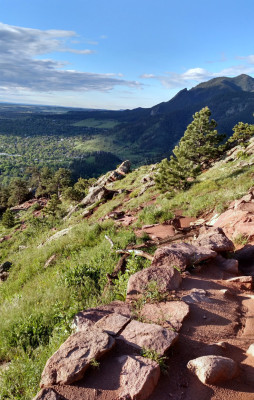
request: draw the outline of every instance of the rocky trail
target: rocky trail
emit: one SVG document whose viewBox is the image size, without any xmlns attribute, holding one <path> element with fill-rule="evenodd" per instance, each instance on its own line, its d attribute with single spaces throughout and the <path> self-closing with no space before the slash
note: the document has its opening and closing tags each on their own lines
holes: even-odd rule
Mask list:
<svg viewBox="0 0 254 400">
<path fill-rule="evenodd" d="M 116 301 L 104 306 L 82 311 L 74 318 L 74 332 L 48 361 L 42 374 L 41 389 L 35 400 L 167 400 L 254 400 L 254 298 L 253 289 L 254 269 L 253 218 L 254 190 L 249 194 L 231 204 L 227 211 L 213 219 L 214 226 L 208 225 L 206 221 L 200 221 L 201 227 L 196 238 L 196 229 L 185 242 L 180 241 L 159 245 L 153 257 L 151 266 L 136 273 L 129 278 L 126 301 Z M 155 233 L 156 240 L 177 237 L 175 224 L 161 224 L 141 228 L 151 236 Z M 238 245 L 236 252 L 231 239 L 240 235 L 244 238 L 248 237 L 248 245 Z M 178 229 L 188 228 L 194 221 L 182 219 Z"/>
</svg>

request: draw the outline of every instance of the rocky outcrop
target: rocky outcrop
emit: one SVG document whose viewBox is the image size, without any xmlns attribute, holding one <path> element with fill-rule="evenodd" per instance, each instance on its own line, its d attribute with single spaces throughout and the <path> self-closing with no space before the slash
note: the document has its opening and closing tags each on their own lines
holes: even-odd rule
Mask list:
<svg viewBox="0 0 254 400">
<path fill-rule="evenodd" d="M 237 374 L 237 366 L 236 362 L 229 358 L 218 356 L 209 355 L 211 356 L 205 356 L 197 358 L 188 362 L 187 367 L 190 371 L 196 375 L 202 383 L 207 384 L 213 384 L 234 378 Z"/>
<path fill-rule="evenodd" d="M 40 248 L 45 245 L 53 241 L 57 240 L 62 237 L 66 235 L 71 231 L 72 227 L 67 227 L 69 228 L 66 228 L 58 232 L 57 232 L 46 240 L 45 242 L 40 244 L 38 247 L 39 248 Z"/>
<path fill-rule="evenodd" d="M 171 291 L 179 288 L 182 280 L 181 276 L 178 270 L 170 266 L 157 266 L 155 265 L 140 271 L 132 275 L 129 279 L 127 287 L 127 300 L 133 300 L 137 298 L 141 295 L 147 292 L 150 282 L 156 282 L 158 289 L 161 293 Z"/>
<path fill-rule="evenodd" d="M 118 400 L 145 400 L 150 396 L 157 384 L 160 376 L 160 367 L 156 362 L 140 356 L 124 356 L 119 359 L 119 362 L 123 364 L 120 377 L 120 392 Z"/>
<path fill-rule="evenodd" d="M 42 374 L 40 385 L 41 388 L 56 385 L 70 384 L 82 378 L 89 365 L 91 360 L 99 358 L 113 347 L 115 340 L 106 333 L 94 327 L 90 327 L 85 330 L 75 333 L 69 337 L 51 357 L 47 362 Z"/>
</svg>

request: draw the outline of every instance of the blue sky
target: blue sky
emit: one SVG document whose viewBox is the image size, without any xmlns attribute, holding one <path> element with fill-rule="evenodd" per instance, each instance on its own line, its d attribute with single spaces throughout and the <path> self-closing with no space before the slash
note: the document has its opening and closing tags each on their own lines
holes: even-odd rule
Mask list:
<svg viewBox="0 0 254 400">
<path fill-rule="evenodd" d="M 226 0 L 203 1 L 199 0 L 187 1 L 153 0 L 0 0 L 0 101 L 96 108 L 119 109 L 141 107 L 150 107 L 163 101 L 167 101 L 183 88 L 190 88 L 203 81 L 220 76 L 235 76 L 244 73 L 254 76 L 254 26 L 253 22 L 254 8 L 253 0 L 232 1 Z"/>
</svg>

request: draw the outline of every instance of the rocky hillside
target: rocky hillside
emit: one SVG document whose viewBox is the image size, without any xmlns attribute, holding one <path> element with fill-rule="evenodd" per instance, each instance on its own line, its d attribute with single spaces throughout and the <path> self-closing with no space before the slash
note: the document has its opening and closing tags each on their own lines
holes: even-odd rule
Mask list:
<svg viewBox="0 0 254 400">
<path fill-rule="evenodd" d="M 1 376 L 0 399 L 33 399 L 38 391 L 37 399 L 63 399 L 67 400 L 90 399 L 148 399 L 152 400 L 181 399 L 230 399 L 251 400 L 253 396 L 253 292 L 254 198 L 253 185 L 254 163 L 254 142 L 252 138 L 246 146 L 232 149 L 209 170 L 200 175 L 188 191 L 179 193 L 172 198 L 159 194 L 154 183 L 157 165 L 144 166 L 130 172 L 130 162 L 125 162 L 116 170 L 100 178 L 79 204 L 65 203 L 62 217 L 56 220 L 42 215 L 46 202 L 31 202 L 14 209 L 16 220 L 15 228 L 1 228 L 0 343 Z"/>
</svg>

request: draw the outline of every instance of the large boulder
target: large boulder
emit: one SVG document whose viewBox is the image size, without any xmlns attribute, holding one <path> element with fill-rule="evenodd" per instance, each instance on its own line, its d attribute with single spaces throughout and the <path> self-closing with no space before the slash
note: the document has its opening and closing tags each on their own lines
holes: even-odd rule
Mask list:
<svg viewBox="0 0 254 400">
<path fill-rule="evenodd" d="M 158 248 L 155 253 L 153 259 L 152 266 L 160 266 L 164 265 L 174 267 L 172 266 L 177 266 L 183 271 L 187 266 L 200 263 L 202 261 L 216 257 L 216 252 L 208 248 L 187 243 L 176 243 L 165 247 Z"/>
<path fill-rule="evenodd" d="M 150 396 L 157 384 L 160 376 L 160 367 L 156 362 L 146 358 L 139 356 L 124 356 L 119 358 L 119 362 L 123 364 L 120 377 L 120 391 L 119 395 L 118 400 L 145 400 Z"/>
<path fill-rule="evenodd" d="M 179 271 L 175 268 L 168 266 L 157 266 L 155 265 L 148 268 L 142 270 L 132 275 L 129 279 L 127 287 L 127 300 L 132 300 L 137 298 L 141 295 L 147 292 L 150 282 L 156 282 L 158 287 L 159 292 L 163 293 L 174 290 L 178 289 L 180 287 L 182 279 Z"/>
<path fill-rule="evenodd" d="M 97 322 L 96 322 L 95 326 L 101 329 L 109 334 L 114 336 L 119 334 L 118 333 L 130 322 L 130 318 L 124 316 L 120 314 L 114 313 L 105 316 Z"/>
<path fill-rule="evenodd" d="M 209 356 L 205 356 L 197 358 L 188 362 L 187 367 L 190 371 L 196 375 L 202 383 L 207 384 L 213 384 L 234 378 L 237 374 L 237 365 L 235 361 L 229 358 L 224 357 L 220 356 L 211 355 Z"/>
<path fill-rule="evenodd" d="M 165 329 L 159 325 L 153 324 L 144 323 L 134 320 L 132 320 L 122 332 L 118 338 L 134 348 L 140 350 L 144 348 L 156 351 L 159 355 L 163 355 L 176 341 L 178 338 L 178 333 L 171 330 Z"/>
<path fill-rule="evenodd" d="M 115 340 L 105 332 L 95 327 L 88 327 L 87 329 L 76 333 L 70 336 L 50 358 L 47 362 L 42 374 L 40 385 L 41 388 L 59 384 L 59 385 L 70 384 L 81 379 L 89 366 L 91 360 L 99 358 L 113 347 Z"/>
<path fill-rule="evenodd" d="M 193 242 L 194 245 L 198 247 L 207 248 L 212 250 L 216 252 L 229 252 L 234 250 L 234 245 L 232 241 L 226 236 L 223 230 L 219 227 L 211 227 L 203 226 L 200 230 L 200 234 L 197 239 Z"/>
</svg>

